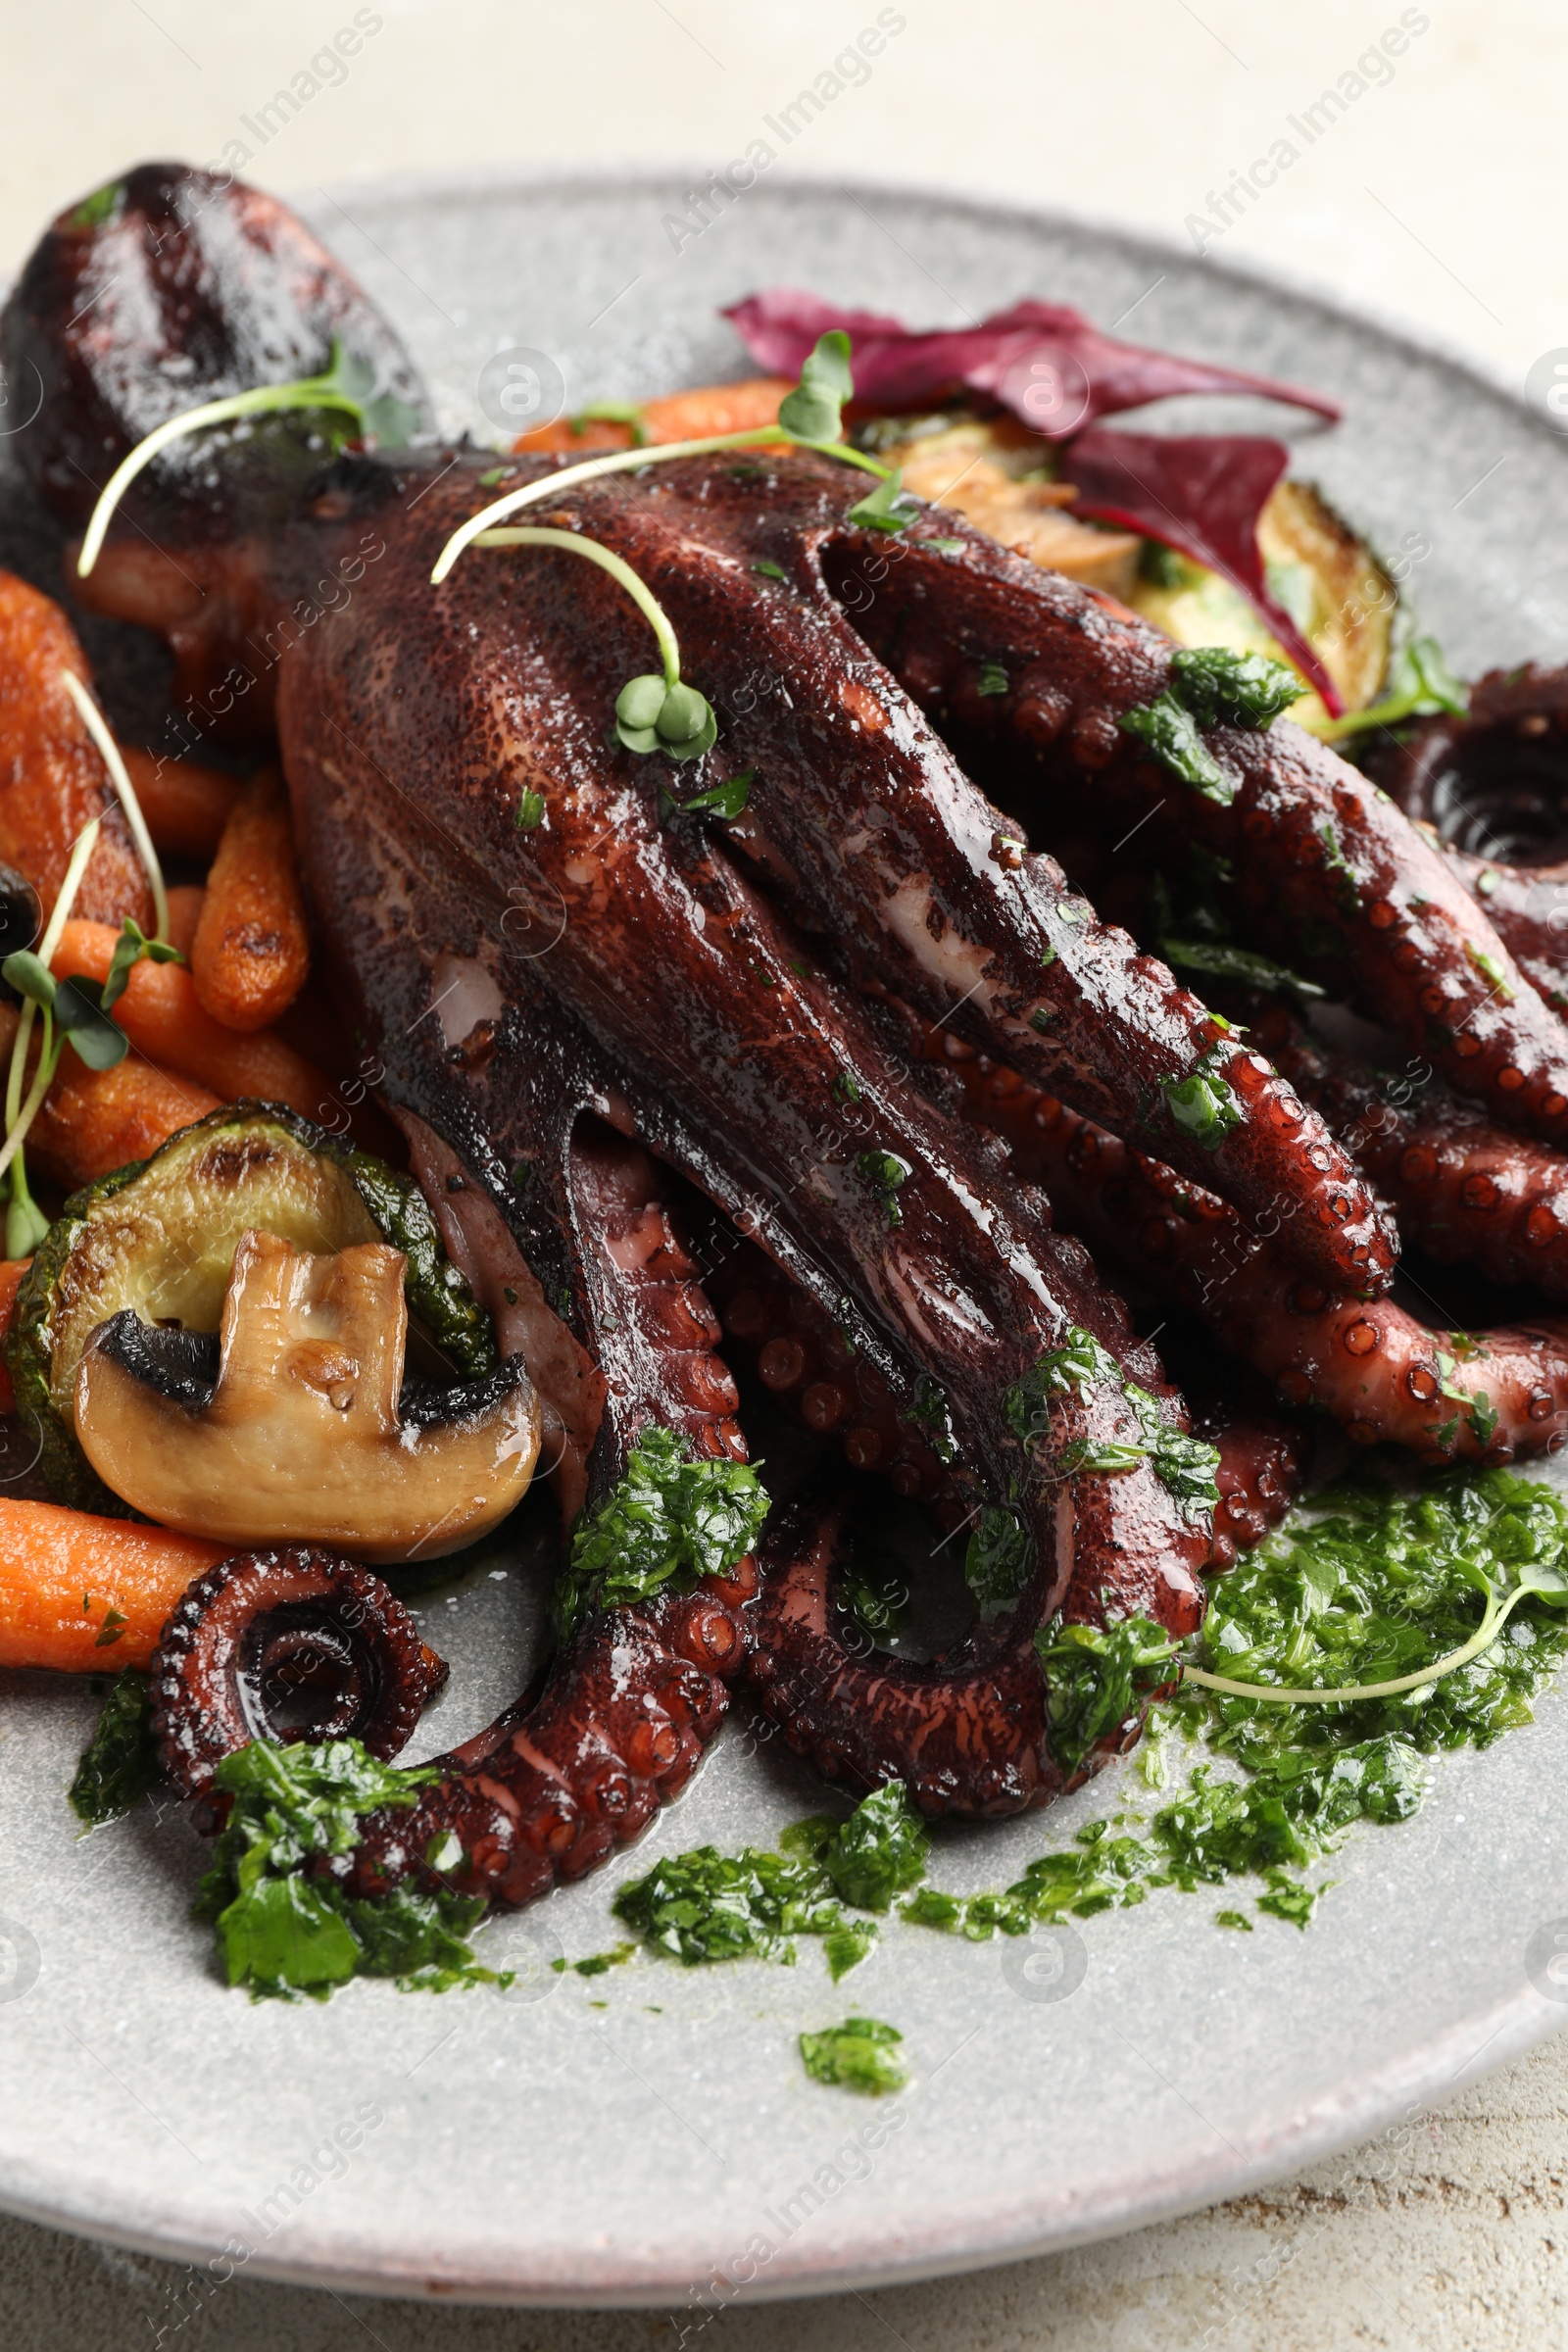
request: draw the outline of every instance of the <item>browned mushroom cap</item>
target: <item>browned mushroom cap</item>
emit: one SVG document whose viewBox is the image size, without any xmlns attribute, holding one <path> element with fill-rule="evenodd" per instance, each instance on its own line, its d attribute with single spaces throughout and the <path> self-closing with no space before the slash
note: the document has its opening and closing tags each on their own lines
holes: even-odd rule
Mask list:
<svg viewBox="0 0 1568 2352">
<path fill-rule="evenodd" d="M 448 1667 L 422 1641 L 411 1615 L 381 1580 L 352 1562 L 310 1547 L 239 1553 L 203 1574 L 186 1592 L 169 1621 L 151 1665 L 152 1728 L 161 1763 L 186 1795 L 205 1795 L 220 1758 L 258 1739 L 275 1741 L 356 1736 L 375 1756 L 389 1760 L 405 1746 L 425 1704 L 446 1682 Z"/>
<path fill-rule="evenodd" d="M 519 1356 L 468 1384 L 422 1394 L 403 1391 L 407 1322 L 403 1254 L 379 1243 L 351 1247 L 331 1256 L 305 1255 L 277 1236 L 250 1231 L 239 1241 L 218 1337 L 153 1328 L 126 1308 L 93 1332 L 76 1374 L 75 1434 L 94 1470 L 116 1494 L 162 1525 L 221 1543 L 320 1543 L 376 1563 L 440 1557 L 488 1532 L 513 1508 L 529 1485 L 539 1446 L 540 1406 Z"/>
</svg>

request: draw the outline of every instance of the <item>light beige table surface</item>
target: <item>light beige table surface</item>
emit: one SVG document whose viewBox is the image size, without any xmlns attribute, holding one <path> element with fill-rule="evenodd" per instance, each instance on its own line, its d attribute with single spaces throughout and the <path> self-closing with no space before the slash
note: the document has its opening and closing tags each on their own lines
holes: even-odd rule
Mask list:
<svg viewBox="0 0 1568 2352">
<path fill-rule="evenodd" d="M 931 181 L 1110 217 L 1291 272 L 1468 349 L 1518 384 L 1538 355 L 1568 344 L 1568 194 L 1563 162 L 1568 13 L 1561 0 L 899 0 L 905 24 L 862 85 L 845 90 L 790 150 L 799 172 Z M 351 0 L 0 0 L 0 276 L 11 273 L 51 213 L 129 162 L 161 154 L 204 163 L 240 141 L 245 174 L 281 191 L 387 172 L 551 161 L 723 165 L 878 16 L 869 0 L 380 0 L 357 12 Z M 928 2352 L 1164 2352 L 1164 2347 L 1320 2352 L 1360 2344 L 1438 2352 L 1568 2344 L 1568 2044 L 1560 2039 L 1382 2144 L 1343 2157 L 1277 2190 L 1105 2245 L 963 2280 L 726 2315 L 718 2327 L 732 2352 L 905 2345 Z M 237 2281 L 194 2315 L 176 2270 L 0 2222 L 0 2342 L 7 2352 L 125 2352 L 161 2341 L 187 2352 L 323 2352 L 380 2344 L 386 2352 L 676 2352 L 679 2327 L 656 2315 L 526 2315 L 380 2304 Z M 1298 152 L 1256 202 L 1225 221 L 1213 200 L 1282 138 Z M 1366 85 L 1331 129 L 1307 144 L 1289 125 L 1347 74 Z M 311 64 L 356 15 L 368 34 L 343 78 Z M 1412 34 L 1390 78 L 1358 64 L 1389 25 Z M 320 84 L 262 136 L 259 114 L 301 77 Z"/>
</svg>

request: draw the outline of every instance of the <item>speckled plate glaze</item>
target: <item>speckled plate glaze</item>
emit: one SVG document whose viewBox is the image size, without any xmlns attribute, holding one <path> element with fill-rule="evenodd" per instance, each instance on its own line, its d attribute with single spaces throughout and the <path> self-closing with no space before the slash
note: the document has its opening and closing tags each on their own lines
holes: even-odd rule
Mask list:
<svg viewBox="0 0 1568 2352">
<path fill-rule="evenodd" d="M 513 1991 L 418 1997 L 361 1983 L 322 2006 L 251 2005 L 216 1981 L 207 1931 L 186 1920 L 201 1842 L 169 1806 L 78 1840 L 63 1794 L 95 1706 L 80 1686 L 7 1676 L 0 1736 L 0 2202 L 23 2215 L 200 2263 L 192 2310 L 237 2272 L 395 2292 L 536 2303 L 637 2303 L 687 2311 L 689 2329 L 728 2302 L 954 2271 L 1113 2232 L 1239 2191 L 1417 2114 L 1568 2020 L 1529 1978 L 1543 1930 L 1568 1912 L 1568 1704 L 1548 1692 L 1533 1728 L 1435 1766 L 1430 1801 L 1413 1824 L 1353 1838 L 1309 1933 L 1262 1917 L 1250 1936 L 1215 1930 L 1214 1899 L 1172 1892 L 1029 1944 L 969 1945 L 895 1924 L 872 1958 L 838 1989 L 808 1942 L 798 1964 L 686 1972 L 643 1959 L 588 1980 L 548 1965 L 606 1947 L 619 1867 L 482 1934 L 484 1956 L 521 1972 Z M 916 193 L 760 181 L 676 253 L 668 226 L 687 182 L 603 175 L 316 190 L 303 208 L 407 333 L 451 423 L 496 439 L 547 410 L 747 371 L 716 307 L 758 284 L 783 281 L 942 324 L 1029 294 L 1067 300 L 1137 337 L 1325 387 L 1348 404 L 1342 427 L 1302 437 L 1295 465 L 1410 568 L 1410 594 L 1463 669 L 1568 648 L 1568 470 L 1562 443 L 1521 405 L 1459 364 L 1304 297 L 1100 227 Z M 547 1539 L 539 1528 L 418 1605 L 455 1671 L 422 1729 L 421 1754 L 473 1732 L 516 1690 L 535 1642 Z M 637 1854 L 763 1840 L 821 1797 L 799 1764 L 735 1722 Z M 914 2080 L 900 2100 L 873 2105 L 805 2079 L 795 2035 L 860 2008 L 899 2024 Z M 936 1876 L 956 1888 L 997 1885 L 1116 1798 L 1111 1775 L 1048 1817 L 939 1836 Z M 1280 429 L 1295 414 L 1191 401 L 1164 414 Z"/>
</svg>

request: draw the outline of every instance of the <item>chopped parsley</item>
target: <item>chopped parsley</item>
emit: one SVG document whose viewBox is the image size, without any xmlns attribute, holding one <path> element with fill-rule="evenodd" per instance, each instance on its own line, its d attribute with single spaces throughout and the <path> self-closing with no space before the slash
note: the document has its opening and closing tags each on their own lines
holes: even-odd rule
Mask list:
<svg viewBox="0 0 1568 2352">
<path fill-rule="evenodd" d="M 1003 1403 L 1004 1417 L 1016 1438 L 1026 1446 L 1043 1438 L 1047 1431 L 1049 1399 L 1091 1387 L 1123 1385 L 1120 1367 L 1106 1348 L 1084 1327 L 1070 1326 L 1064 1344 L 1048 1351 L 1005 1392 Z"/>
<path fill-rule="evenodd" d="M 689 1592 L 703 1577 L 725 1575 L 752 1548 L 769 1507 L 754 1467 L 726 1459 L 695 1459 L 689 1441 L 664 1428 L 650 1425 L 641 1432 L 630 1451 L 624 1476 L 597 1507 L 579 1518 L 554 1598 L 559 1640 L 566 1642 L 592 1610 L 620 1608 L 650 1597 L 668 1585 Z"/>
<path fill-rule="evenodd" d="M 1223 1041 L 1208 1049 L 1185 1078 L 1163 1078 L 1157 1082 L 1174 1124 L 1207 1151 L 1217 1151 L 1224 1137 L 1243 1121 L 1242 1108 L 1222 1072 L 1222 1059 L 1228 1052 Z"/>
<path fill-rule="evenodd" d="M 893 532 L 902 531 L 921 513 L 920 503 L 903 491 L 901 469 L 895 468 L 868 493 L 847 512 L 846 520 L 851 524 Z"/>
<path fill-rule="evenodd" d="M 1019 1598 L 1034 1565 L 1034 1544 L 1013 1510 L 987 1503 L 981 1507 L 964 1555 L 964 1576 L 983 1617 L 994 1615 Z"/>
<path fill-rule="evenodd" d="M 71 1805 L 84 1823 L 94 1828 L 123 1817 L 162 1776 L 151 1737 L 151 1704 L 145 1676 L 133 1669 L 124 1669 L 112 1684 L 89 1743 L 81 1755 L 69 1793 Z"/>
<path fill-rule="evenodd" d="M 198 1893 L 195 1914 L 214 1921 L 229 1985 L 245 1984 L 254 1997 L 328 1997 L 333 1986 L 360 1975 L 395 1978 L 401 1989 L 443 1991 L 453 1986 L 513 1981 L 478 1964 L 466 1939 L 485 1911 L 484 1897 L 421 1892 L 406 1885 L 375 1900 L 349 1897 L 328 1870 L 356 1850 L 363 1816 L 389 1807 L 412 1810 L 438 1774 L 430 1768 L 404 1769 L 381 1763 L 354 1738 L 278 1747 L 261 1740 L 222 1758 L 215 1770 L 215 1788 L 233 1801 Z"/>
<path fill-rule="evenodd" d="M 1166 689 L 1151 705 L 1132 708 L 1121 715 L 1119 727 L 1142 741 L 1160 763 L 1207 799 L 1227 808 L 1235 798 L 1236 786 L 1203 744 L 1197 721 L 1171 689 Z"/>
<path fill-rule="evenodd" d="M 783 568 L 773 561 L 765 559 L 754 561 L 750 567 L 752 572 L 779 582 L 784 582 L 787 576 Z"/>
<path fill-rule="evenodd" d="M 1010 680 L 1006 667 L 992 659 L 981 663 L 976 692 L 982 697 L 993 697 L 1006 695 L 1010 690 Z"/>
<path fill-rule="evenodd" d="M 896 1894 L 917 1885 L 924 1875 L 929 1843 L 922 1824 L 910 1809 L 903 1781 L 892 1780 L 870 1793 L 842 1824 L 822 1815 L 795 1824 L 780 1839 L 786 1849 L 809 1853 L 825 1872 L 839 1897 L 856 1908 L 885 1913 Z"/>
<path fill-rule="evenodd" d="M 621 1886 L 612 1910 L 653 1949 L 689 1966 L 729 1959 L 754 1958 L 795 1964 L 797 1936 L 820 1936 L 835 1980 L 871 1951 L 876 1932 L 872 1923 L 849 1918 L 846 1909 L 885 1913 L 896 1895 L 917 1885 L 924 1874 L 928 1849 L 924 1828 L 910 1809 L 902 1782 L 892 1782 L 872 1792 L 842 1822 L 816 1815 L 783 1832 L 780 1852 L 748 1847 L 735 1856 L 708 1846 L 658 1861 L 648 1874 Z"/>
<path fill-rule="evenodd" d="M 903 1224 L 903 1213 L 896 1196 L 912 1172 L 911 1165 L 896 1153 L 874 1150 L 859 1153 L 856 1163 L 858 1172 L 881 1196 L 890 1231 Z"/>
<path fill-rule="evenodd" d="M 1202 728 L 1225 724 L 1264 729 L 1302 695 L 1302 682 L 1292 667 L 1258 653 L 1239 653 L 1219 646 L 1177 650 L 1171 658 L 1172 692 Z"/>
<path fill-rule="evenodd" d="M 1444 713 L 1462 715 L 1468 709 L 1468 691 L 1450 672 L 1436 638 L 1421 635 L 1404 646 L 1395 658 L 1381 702 L 1367 709 L 1351 712 L 1316 730 L 1321 740 L 1332 742 L 1374 727 L 1390 727 L 1409 718 Z"/>
<path fill-rule="evenodd" d="M 733 821 L 745 811 L 756 773 L 755 767 L 750 767 L 733 777 L 701 791 L 679 806 L 679 813 L 707 812 L 726 821 Z"/>
<path fill-rule="evenodd" d="M 940 1385 L 928 1375 L 922 1375 L 917 1382 L 914 1396 L 905 1416 L 922 1430 L 933 1450 L 944 1464 L 951 1465 L 956 1457 L 957 1448 L 948 1399 Z"/>
<path fill-rule="evenodd" d="M 547 806 L 545 798 L 541 793 L 531 789 L 524 789 L 520 795 L 514 822 L 518 830 L 535 830 L 543 821 Z"/>
<path fill-rule="evenodd" d="M 1057 1622 L 1035 1635 L 1035 1647 L 1046 1672 L 1052 1751 L 1066 1773 L 1078 1772 L 1099 1740 L 1117 1732 L 1137 1715 L 1152 1692 L 1175 1674 L 1174 1651 L 1169 1637 L 1152 1622 L 1135 1615 L 1104 1628 Z"/>
<path fill-rule="evenodd" d="M 887 1561 L 866 1561 L 853 1554 L 841 1577 L 839 1594 L 843 1604 L 874 1642 L 898 1633 L 909 1601 L 908 1586 L 897 1566 Z"/>
<path fill-rule="evenodd" d="M 871 2018 L 851 2017 L 842 2024 L 813 2033 L 802 2033 L 799 2038 L 801 2056 L 808 2075 L 818 2082 L 875 2096 L 905 2088 L 908 2074 L 892 2050 L 904 2037 L 893 2026 Z"/>
<path fill-rule="evenodd" d="M 1327 991 L 1264 956 L 1221 940 L 1189 941 L 1165 937 L 1158 942 L 1159 953 L 1172 967 L 1180 971 L 1193 970 L 1236 982 L 1248 988 L 1308 1000 L 1323 999 Z"/>
<path fill-rule="evenodd" d="M 1466 941 L 1466 956 L 1474 967 L 1490 983 L 1494 994 L 1505 1003 L 1511 1003 L 1516 993 L 1509 984 L 1503 967 L 1497 958 Z"/>
<path fill-rule="evenodd" d="M 1157 1475 L 1183 1507 L 1212 1508 L 1218 1498 L 1214 1478 L 1219 1459 L 1217 1447 L 1180 1432 L 1166 1418 L 1158 1399 L 1140 1386 L 1126 1381 L 1113 1355 L 1084 1328 L 1072 1326 L 1063 1345 L 1048 1352 L 1004 1395 L 1004 1418 L 1024 1446 L 1036 1446 L 1048 1431 L 1050 1398 L 1091 1387 L 1119 1389 L 1138 1417 L 1138 1441 L 1078 1438 L 1062 1448 L 1057 1466 L 1068 1475 L 1084 1472 L 1115 1474 L 1150 1458 Z"/>
</svg>

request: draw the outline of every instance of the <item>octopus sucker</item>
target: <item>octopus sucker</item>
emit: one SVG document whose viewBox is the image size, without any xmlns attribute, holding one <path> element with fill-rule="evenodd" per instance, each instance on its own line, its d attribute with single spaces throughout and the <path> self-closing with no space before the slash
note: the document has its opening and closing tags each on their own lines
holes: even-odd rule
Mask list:
<svg viewBox="0 0 1568 2352">
<path fill-rule="evenodd" d="M 1199 800 L 1135 747 L 1122 721 L 1169 687 L 1173 649 L 1111 602 L 1021 562 L 959 521 L 888 535 L 849 521 L 844 468 L 818 453 L 719 453 L 570 485 L 537 513 L 556 540 L 472 549 L 433 587 L 437 559 L 494 487 L 491 452 L 422 443 L 322 456 L 298 418 L 270 418 L 234 449 L 197 441 L 137 476 L 84 592 L 95 610 L 164 631 L 188 691 L 241 735 L 276 726 L 314 925 L 453 1258 L 536 1385 L 568 1548 L 556 1649 L 512 1707 L 437 1765 L 416 1806 L 370 1816 L 344 1878 L 361 1894 L 414 1881 L 522 1903 L 604 1863 L 687 1782 L 742 1683 L 803 1755 L 858 1787 L 902 1777 L 921 1810 L 990 1818 L 1045 1804 L 1070 1777 L 1053 1748 L 1049 1627 L 1145 1618 L 1179 1640 L 1201 1622 L 1204 1575 L 1278 1523 L 1303 1473 L 1299 1429 L 1226 1403 L 1200 1425 L 1102 1263 L 1187 1302 L 1289 1402 L 1445 1460 L 1542 1451 L 1568 1431 L 1568 1338 L 1552 1322 L 1488 1335 L 1462 1363 L 1389 1299 L 1398 1239 L 1362 1128 L 1294 1033 L 1272 1060 L 1101 911 L 1024 833 L 1073 822 L 1206 843 L 1230 860 L 1238 920 L 1286 923 L 1311 966 L 1345 972 L 1513 1133 L 1568 1134 L 1568 1040 L 1439 851 L 1358 773 L 1285 726 L 1208 730 L 1233 802 Z M 180 408 L 352 344 L 417 420 L 430 413 L 415 370 L 356 285 L 271 199 L 165 165 L 127 174 L 105 220 L 64 216 L 25 270 L 0 336 L 11 368 L 36 365 L 53 394 L 47 429 L 21 447 L 40 495 L 74 528 L 91 483 Z M 966 1520 L 1006 1521 L 1013 1583 L 941 1659 L 868 1653 L 841 1600 L 852 1482 L 878 1475 L 954 1536 Z M 668 1562 L 628 1599 L 578 1558 L 651 1449 L 714 1492 L 755 1495 L 742 1381 L 755 1379 L 841 1453 L 717 1566 Z M 571 540 L 619 559 L 655 598 L 721 729 L 664 740 L 617 705 L 650 682 L 647 610 Z M 1473 1189 L 1488 1146 L 1472 1135 L 1437 1190 Z M 1552 1206 L 1543 1164 L 1510 1247 Z M 934 1027 L 914 1071 L 899 1003 Z M 187 1630 L 202 1640 L 228 1604 L 216 1585 Z M 1136 1709 L 1073 1774 L 1137 1738 Z M 213 1709 L 202 1755 L 240 1734 Z"/>
</svg>

